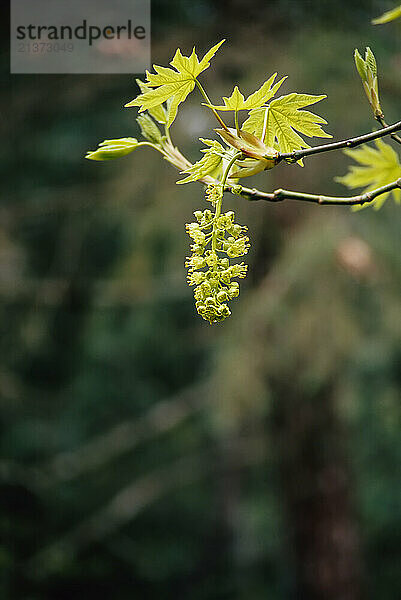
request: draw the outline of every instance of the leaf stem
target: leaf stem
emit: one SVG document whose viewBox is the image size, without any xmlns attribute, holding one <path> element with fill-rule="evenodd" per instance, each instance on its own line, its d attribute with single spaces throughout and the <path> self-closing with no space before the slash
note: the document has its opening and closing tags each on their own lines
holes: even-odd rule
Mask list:
<svg viewBox="0 0 401 600">
<path fill-rule="evenodd" d="M 151 147 L 159 152 L 164 155 L 167 153 L 158 145 L 151 142 L 144 141 L 138 143 L 135 149 L 141 146 L 147 146 Z"/>
<path fill-rule="evenodd" d="M 264 118 L 263 127 L 261 138 L 262 142 L 265 142 L 265 139 L 267 131 L 267 121 L 268 115 L 269 107 L 270 106 L 266 107 L 265 114 Z"/>
<path fill-rule="evenodd" d="M 240 136 L 240 132 L 238 118 L 238 112 L 239 111 L 235 110 L 234 114 L 235 128 L 236 126 L 237 135 Z"/>
<path fill-rule="evenodd" d="M 241 156 L 242 156 L 242 152 L 237 152 L 230 160 L 225 170 L 221 181 L 221 185 L 224 187 L 229 176 L 229 171 L 230 173 L 231 168 L 237 159 Z"/>
<path fill-rule="evenodd" d="M 172 142 L 170 134 L 170 128 L 165 125 L 165 132 L 166 138 L 169 144 L 173 145 Z"/>
<path fill-rule="evenodd" d="M 401 130 L 401 121 L 398 122 L 390 126 L 385 127 L 380 130 L 345 140 L 310 148 L 302 149 L 286 153 L 280 153 L 276 159 L 276 163 L 284 160 L 290 163 L 295 162 L 303 158 L 311 155 L 344 148 L 352 148 L 357 146 L 388 135 Z"/>
<path fill-rule="evenodd" d="M 242 154 L 242 152 L 237 152 L 230 160 L 227 165 L 222 178 L 221 183 L 221 188 L 222 190 L 220 198 L 216 201 L 215 213 L 213 221 L 212 238 L 212 251 L 216 253 L 217 237 L 217 220 L 221 213 L 223 195 L 225 187 L 231 168 L 235 162 Z"/>
<path fill-rule="evenodd" d="M 212 103 L 210 99 L 202 85 L 198 80 L 199 79 L 195 78 L 195 82 L 197 86 L 207 103 L 209 108 L 211 108 L 211 109 L 215 116 L 218 121 L 226 131 L 228 131 L 228 127 L 227 126 L 222 119 L 215 109 L 212 107 Z"/>
</svg>

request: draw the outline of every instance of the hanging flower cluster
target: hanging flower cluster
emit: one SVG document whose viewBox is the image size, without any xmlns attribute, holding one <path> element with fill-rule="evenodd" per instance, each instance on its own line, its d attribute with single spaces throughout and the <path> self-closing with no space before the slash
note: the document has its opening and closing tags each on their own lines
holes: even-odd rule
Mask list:
<svg viewBox="0 0 401 600">
<path fill-rule="evenodd" d="M 195 287 L 194 292 L 195 304 L 197 311 L 205 320 L 212 324 L 223 320 L 231 314 L 227 302 L 239 295 L 239 284 L 231 279 L 246 277 L 247 267 L 244 263 L 230 264 L 230 259 L 241 257 L 247 253 L 250 246 L 249 239 L 244 233 L 248 228 L 234 222 L 235 215 L 233 211 L 221 214 L 222 187 L 218 185 L 209 185 L 206 191 L 206 199 L 211 202 L 215 209 L 214 214 L 211 210 L 195 211 L 196 222 L 187 224 L 186 229 L 193 242 L 190 248 L 192 255 L 186 259 L 185 265 L 188 269 L 188 284 Z"/>
</svg>

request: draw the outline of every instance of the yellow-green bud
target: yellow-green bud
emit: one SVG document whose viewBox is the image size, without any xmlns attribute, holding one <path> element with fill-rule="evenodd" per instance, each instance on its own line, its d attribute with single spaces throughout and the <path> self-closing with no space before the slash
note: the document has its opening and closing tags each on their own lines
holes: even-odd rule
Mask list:
<svg viewBox="0 0 401 600">
<path fill-rule="evenodd" d="M 138 140 L 134 138 L 122 138 L 120 139 L 104 140 L 99 146 L 97 150 L 88 152 L 85 157 L 90 160 L 101 161 L 110 160 L 124 156 L 132 152 L 139 144 Z"/>
<path fill-rule="evenodd" d="M 376 60 L 372 51 L 368 46 L 365 52 L 365 58 L 362 57 L 357 49 L 355 49 L 354 56 L 356 67 L 361 78 L 364 90 L 373 111 L 375 117 L 383 118 L 384 116 L 381 108 L 378 89 L 377 66 Z"/>
</svg>

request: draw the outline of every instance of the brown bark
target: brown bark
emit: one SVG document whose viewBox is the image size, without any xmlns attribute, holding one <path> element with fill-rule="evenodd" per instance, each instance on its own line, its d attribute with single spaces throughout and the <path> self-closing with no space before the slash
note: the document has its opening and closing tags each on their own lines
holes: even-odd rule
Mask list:
<svg viewBox="0 0 401 600">
<path fill-rule="evenodd" d="M 295 566 L 296 580 L 294 597 L 298 600 L 359 600 L 361 595 L 360 559 L 357 529 L 351 506 L 351 485 L 349 470 L 344 451 L 344 434 L 335 405 L 333 390 L 329 388 L 322 390 L 314 397 L 301 397 L 295 386 L 281 384 L 276 386 L 276 408 L 275 423 L 278 459 L 287 514 L 290 548 Z"/>
</svg>

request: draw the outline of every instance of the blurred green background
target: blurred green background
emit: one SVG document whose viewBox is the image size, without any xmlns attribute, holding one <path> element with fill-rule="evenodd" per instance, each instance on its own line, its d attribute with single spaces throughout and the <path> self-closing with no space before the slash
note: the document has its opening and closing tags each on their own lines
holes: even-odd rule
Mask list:
<svg viewBox="0 0 401 600">
<path fill-rule="evenodd" d="M 148 149 L 119 161 L 99 164 L 83 160 L 84 153 L 103 139 L 138 135 L 134 109 L 121 108 L 138 93 L 133 76 L 8 75 L 8 47 L 2 41 L 4 82 L 0 94 L 3 133 L 0 236 L 0 309 L 1 315 L 0 412 L 0 596 L 6 600 L 134 599 L 193 600 L 394 600 L 401 597 L 400 385 L 401 381 L 400 246 L 401 209 L 389 199 L 380 211 L 302 205 L 294 201 L 270 206 L 227 195 L 224 203 L 250 231 L 249 275 L 227 321 L 212 328 L 196 315 L 183 263 L 190 244 L 184 229 L 194 210 L 205 208 L 201 185 L 176 186 L 177 172 Z M 374 28 L 369 21 L 395 4 L 386 0 L 191 0 L 152 1 L 152 61 L 166 65 L 178 46 L 187 53 L 195 45 L 201 54 L 224 36 L 228 39 L 201 80 L 215 101 L 237 84 L 248 94 L 274 71 L 289 75 L 282 92 L 327 93 L 316 111 L 327 119 L 335 140 L 369 131 L 375 126 L 353 63 L 353 48 L 371 45 L 379 64 L 382 101 L 389 123 L 401 119 L 401 23 Z M 308 158 L 304 168 L 283 165 L 255 177 L 250 184 L 269 191 L 278 187 L 324 194 L 347 194 L 332 178 L 345 173 L 349 160 L 341 152 Z M 182 108 L 172 132 L 174 140 L 193 161 L 199 157 L 199 138 L 215 125 L 194 92 Z M 1 25 L 6 40 L 8 22 Z"/>
</svg>

